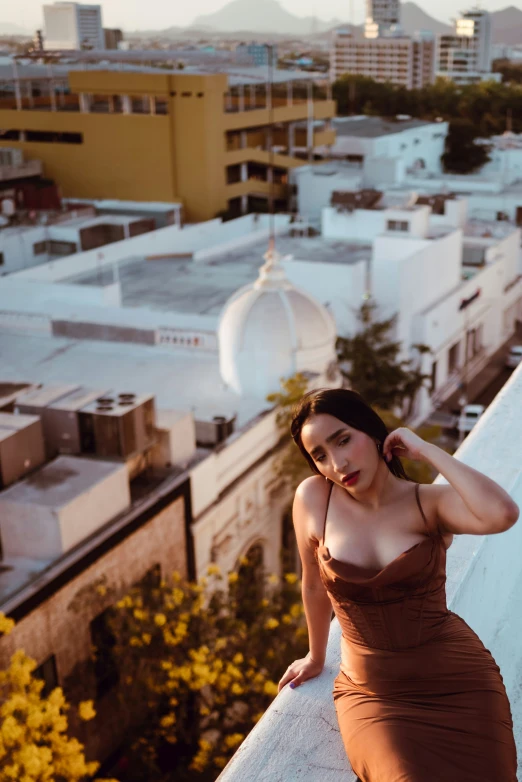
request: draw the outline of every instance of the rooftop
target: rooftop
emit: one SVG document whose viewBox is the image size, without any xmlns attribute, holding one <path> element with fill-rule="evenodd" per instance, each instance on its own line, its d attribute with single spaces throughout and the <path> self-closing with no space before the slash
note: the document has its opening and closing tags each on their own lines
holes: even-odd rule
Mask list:
<svg viewBox="0 0 522 782">
<path fill-rule="evenodd" d="M 32 474 L 2 492 L 1 498 L 3 502 L 28 505 L 35 505 L 58 509 L 77 499 L 80 494 L 87 491 L 94 485 L 111 473 L 121 470 L 122 466 L 120 462 L 111 462 L 85 458 L 64 456 L 60 456 L 53 461 L 48 463 Z"/>
<path fill-rule="evenodd" d="M 70 384 L 108 389 L 126 388 L 137 394 L 155 394 L 157 408 L 193 411 L 196 418 L 209 421 L 214 415 L 233 416 L 236 412 L 238 428 L 245 425 L 270 406 L 263 400 L 239 396 L 224 386 L 220 374 L 217 353 L 197 353 L 158 346 L 153 348 L 132 343 L 111 342 L 55 337 L 43 333 L 37 336 L 26 333 L 15 333 L 4 330 L 0 338 L 0 362 L 3 378 L 51 385 Z"/>
<path fill-rule="evenodd" d="M 411 118 L 402 120 L 385 118 L 373 116 L 355 116 L 357 117 L 337 118 L 332 123 L 338 137 L 358 137 L 373 138 L 400 133 L 406 130 L 423 127 L 434 123 L 423 120 Z"/>
<path fill-rule="evenodd" d="M 267 66 L 242 65 L 235 63 L 228 63 L 219 58 L 190 57 L 188 52 L 171 50 L 164 51 L 109 50 L 101 52 L 67 52 L 73 62 L 52 64 L 51 68 L 32 63 L 0 64 L 0 82 L 12 83 L 15 79 L 32 80 L 67 79 L 69 71 L 86 70 L 122 71 L 142 73 L 161 74 L 172 73 L 178 76 L 186 74 L 212 74 L 223 73 L 228 76 L 230 86 L 245 84 L 266 83 L 269 79 Z M 306 71 L 297 69 L 289 70 L 274 68 L 273 79 L 274 83 L 296 81 L 326 81 L 326 73 Z M 176 60 L 176 67 L 166 70 L 162 63 Z M 182 72 L 177 66 L 180 59 L 187 59 L 188 63 Z M 157 67 L 150 64 L 157 61 Z"/>
<path fill-rule="evenodd" d="M 141 258 L 121 263 L 118 270 L 121 287 L 123 307 L 147 307 L 157 310 L 205 315 L 218 316 L 230 296 L 239 288 L 256 280 L 267 245 L 264 239 L 250 245 L 224 252 L 201 264 L 185 259 L 148 260 Z M 290 256 L 295 260 L 329 263 L 352 264 L 368 258 L 371 253 L 371 244 L 330 240 L 319 237 L 294 237 L 283 235 L 277 238 L 276 245 L 281 257 Z M 85 274 L 64 280 L 69 283 L 98 286 L 113 282 L 113 271 L 111 267 L 99 273 Z"/>
</svg>

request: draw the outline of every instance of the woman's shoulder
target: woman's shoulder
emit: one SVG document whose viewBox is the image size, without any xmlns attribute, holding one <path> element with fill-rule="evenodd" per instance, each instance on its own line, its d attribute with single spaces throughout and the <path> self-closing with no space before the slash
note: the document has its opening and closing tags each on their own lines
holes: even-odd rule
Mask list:
<svg viewBox="0 0 522 782">
<path fill-rule="evenodd" d="M 297 488 L 295 494 L 294 507 L 308 516 L 314 516 L 321 515 L 325 508 L 325 504 L 330 490 L 331 483 L 322 476 L 318 475 L 314 475 L 307 478 L 300 483 Z"/>
<path fill-rule="evenodd" d="M 307 503 L 323 499 L 324 497 L 328 495 L 330 488 L 330 482 L 320 475 L 314 475 L 306 478 L 297 486 L 296 493 L 296 497 Z"/>
<path fill-rule="evenodd" d="M 331 483 L 322 476 L 315 475 L 307 478 L 298 485 L 295 493 L 293 514 L 296 527 L 302 529 L 307 538 L 314 540 L 319 540 L 322 530 L 322 525 Z"/>
</svg>

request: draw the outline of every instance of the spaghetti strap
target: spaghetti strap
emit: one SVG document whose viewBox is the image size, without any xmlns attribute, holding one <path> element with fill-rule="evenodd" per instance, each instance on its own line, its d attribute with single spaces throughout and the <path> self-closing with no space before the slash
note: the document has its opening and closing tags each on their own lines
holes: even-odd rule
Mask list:
<svg viewBox="0 0 522 782">
<path fill-rule="evenodd" d="M 419 488 L 420 484 L 416 482 L 415 487 L 415 495 L 418 506 L 424 522 L 429 535 L 431 536 L 435 535 L 433 529 L 431 529 L 422 507 L 420 500 L 419 492 Z"/>
<path fill-rule="evenodd" d="M 327 499 L 325 511 L 324 516 L 323 531 L 321 543 L 324 547 L 326 524 L 328 511 L 330 500 L 331 495 L 333 487 L 333 482 L 329 481 L 330 485 Z"/>
</svg>

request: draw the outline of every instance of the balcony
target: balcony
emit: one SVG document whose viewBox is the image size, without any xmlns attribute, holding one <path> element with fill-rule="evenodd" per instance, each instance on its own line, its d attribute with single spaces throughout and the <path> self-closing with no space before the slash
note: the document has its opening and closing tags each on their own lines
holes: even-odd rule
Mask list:
<svg viewBox="0 0 522 782">
<path fill-rule="evenodd" d="M 259 108 L 246 111 L 224 112 L 224 130 L 243 129 L 270 124 L 271 118 L 269 108 Z M 291 103 L 286 102 L 282 105 L 275 105 L 272 113 L 274 123 L 280 123 L 306 120 L 308 116 L 307 102 Z M 313 100 L 313 120 L 324 120 L 333 118 L 336 114 L 336 105 L 334 100 Z"/>
<path fill-rule="evenodd" d="M 257 148 L 248 148 L 226 152 L 225 161 L 226 166 L 237 164 L 244 162 L 252 162 L 269 165 L 272 161 L 274 166 L 285 168 L 292 168 L 302 165 L 303 161 L 291 156 L 279 153 L 273 153 L 272 159 L 269 151 Z"/>
<path fill-rule="evenodd" d="M 298 780 L 302 782 L 357 782 L 347 760 L 339 732 L 331 692 L 340 661 L 340 627 L 335 619 L 331 626 L 326 665 L 321 675 L 293 691 L 287 687 L 274 701 L 219 777 L 219 782 L 274 782 Z M 522 612 L 519 607 L 522 590 L 522 519 L 507 533 L 485 537 L 473 536 L 457 536 L 448 552 L 447 577 L 448 605 L 474 629 L 499 664 L 511 703 L 519 758 L 519 776 L 522 771 L 522 651 L 519 640 L 522 633 Z M 501 484 L 522 508 L 522 462 L 520 455 L 522 436 L 522 418 L 519 413 L 522 394 L 522 365 L 514 373 L 457 453 L 457 458 L 483 472 Z"/>
<path fill-rule="evenodd" d="M 269 197 L 271 190 L 270 182 L 264 179 L 250 178 L 245 181 L 235 183 L 227 185 L 226 190 L 226 196 L 227 200 L 239 197 L 245 195 L 260 195 Z M 286 198 L 288 190 L 286 184 L 273 182 L 273 195 L 275 199 L 282 199 Z"/>
</svg>

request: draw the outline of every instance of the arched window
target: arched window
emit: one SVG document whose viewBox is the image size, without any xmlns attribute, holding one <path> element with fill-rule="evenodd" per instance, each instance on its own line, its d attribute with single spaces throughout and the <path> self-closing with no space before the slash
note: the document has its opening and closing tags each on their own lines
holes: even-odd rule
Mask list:
<svg viewBox="0 0 522 782">
<path fill-rule="evenodd" d="M 249 549 L 236 568 L 238 574 L 238 578 L 236 590 L 238 606 L 237 614 L 238 618 L 246 620 L 251 617 L 264 593 L 264 551 L 261 543 L 255 543 Z"/>
</svg>

